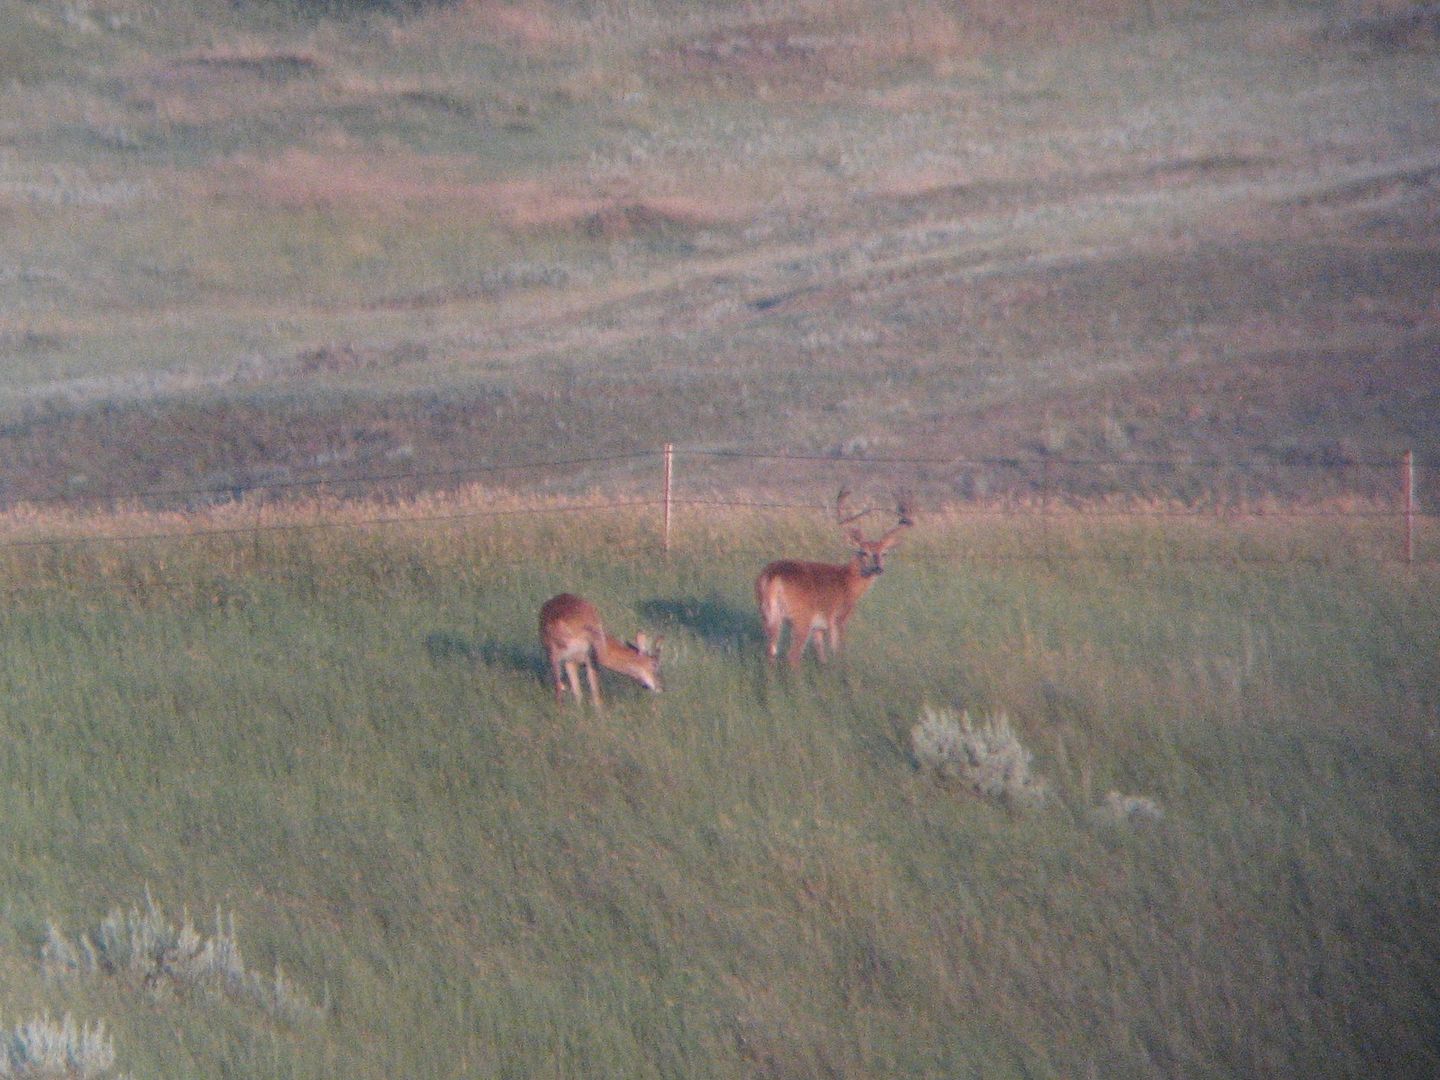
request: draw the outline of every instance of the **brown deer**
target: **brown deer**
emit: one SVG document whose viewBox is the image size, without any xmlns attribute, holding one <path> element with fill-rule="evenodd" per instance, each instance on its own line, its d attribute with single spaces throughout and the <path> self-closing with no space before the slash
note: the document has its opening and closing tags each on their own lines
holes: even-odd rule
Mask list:
<svg viewBox="0 0 1440 1080">
<path fill-rule="evenodd" d="M 846 533 L 855 544 L 855 554 L 849 563 L 837 565 L 797 560 L 778 560 L 767 565 L 756 580 L 755 591 L 770 658 L 776 660 L 784 623 L 790 623 L 789 665 L 798 665 L 808 642 L 814 637 L 816 657 L 823 663 L 829 655 L 839 655 L 845 628 L 858 602 L 883 569 L 884 554 L 897 543 L 902 532 L 914 524 L 909 499 L 901 498 L 897 507 L 898 523 L 878 539 L 866 540 L 858 528 L 849 528 Z M 837 498 L 836 516 L 843 529 L 869 511 L 846 515 L 847 492 L 842 490 Z"/>
<path fill-rule="evenodd" d="M 539 611 L 540 636 L 553 676 L 557 703 L 563 701 L 566 678 L 577 701 L 583 701 L 578 672 L 579 665 L 585 667 L 592 698 L 597 707 L 603 706 L 594 663 L 633 678 L 651 691 L 660 691 L 658 638 L 651 642 L 641 633 L 633 645 L 612 637 L 605 631 L 598 611 L 593 604 L 574 594 L 562 593 L 546 601 Z"/>
</svg>

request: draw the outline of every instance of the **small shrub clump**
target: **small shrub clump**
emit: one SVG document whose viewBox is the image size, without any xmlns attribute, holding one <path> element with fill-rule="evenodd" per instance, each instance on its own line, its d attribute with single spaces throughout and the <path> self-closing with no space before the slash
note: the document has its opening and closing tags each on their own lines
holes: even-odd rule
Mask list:
<svg viewBox="0 0 1440 1080">
<path fill-rule="evenodd" d="M 1031 770 L 1032 753 L 1020 742 L 1004 712 L 976 723 L 967 712 L 927 708 L 911 732 L 912 751 L 919 767 L 933 771 L 943 778 L 961 781 L 980 793 L 1014 806 L 1040 806 L 1049 798 L 1046 782 Z"/>
<path fill-rule="evenodd" d="M 68 1013 L 58 1025 L 48 1015 L 18 1024 L 12 1031 L 0 1033 L 0 1077 L 46 1077 L 83 1078 L 100 1077 L 113 1067 L 115 1059 L 113 1043 L 106 1035 L 103 1020 L 93 1025 L 77 1025 Z"/>
<path fill-rule="evenodd" d="M 227 922 L 217 908 L 214 935 L 208 938 L 195 929 L 186 911 L 179 927 L 173 926 L 147 892 L 145 909 L 113 910 L 96 930 L 70 943 L 52 922 L 42 950 L 42 961 L 48 974 L 93 973 L 130 977 L 151 990 L 172 987 L 218 992 L 233 999 L 251 1002 L 282 1019 L 296 1020 L 325 1012 L 324 1007 L 313 1003 L 295 988 L 277 964 L 273 978 L 266 978 L 246 970 L 235 934 L 233 915 Z"/>
<path fill-rule="evenodd" d="M 1115 790 L 1108 792 L 1104 800 L 1094 811 L 1095 817 L 1103 823 L 1116 825 L 1123 824 L 1133 824 L 1137 825 L 1162 821 L 1164 815 L 1162 807 L 1154 800 L 1145 796 L 1125 795 Z"/>
</svg>

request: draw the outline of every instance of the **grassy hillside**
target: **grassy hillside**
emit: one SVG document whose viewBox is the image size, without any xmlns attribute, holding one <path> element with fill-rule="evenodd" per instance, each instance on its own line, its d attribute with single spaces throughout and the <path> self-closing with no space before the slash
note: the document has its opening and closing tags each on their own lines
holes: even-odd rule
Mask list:
<svg viewBox="0 0 1440 1080">
<path fill-rule="evenodd" d="M 132 535 L 168 524 L 142 517 L 91 527 L 86 544 L 12 547 L 35 522 L 8 520 L 0 623 L 6 831 L 0 949 L 7 1026 L 44 1013 L 106 1024 L 118 1071 L 144 1076 L 882 1076 L 1421 1075 L 1435 1070 L 1440 915 L 1435 903 L 1440 611 L 1432 572 L 1403 573 L 1369 562 L 1331 568 L 1185 562 L 1188 539 L 1054 527 L 1075 562 L 956 560 L 977 526 L 966 518 L 925 519 L 861 606 L 844 664 L 775 673 L 763 663 L 749 582 L 768 557 L 836 553 L 833 531 L 813 518 L 696 516 L 667 561 L 655 552 L 653 523 L 622 514 L 497 516 L 437 524 L 432 517 L 505 506 L 480 491 L 467 501 L 420 506 L 414 525 L 308 529 L 303 511 L 270 511 L 265 533 L 166 543 L 101 541 L 103 528 Z M 561 588 L 584 589 L 618 629 L 664 632 L 666 694 L 610 681 L 607 713 L 552 704 L 533 627 L 540 601 Z M 173 958 L 148 973 L 58 968 L 46 939 L 96 940 L 108 913 L 146 915 L 178 925 L 186 909 L 203 937 L 234 933 L 251 984 L 180 981 Z M 1049 796 L 1042 805 L 1008 804 L 920 767 L 911 733 L 928 708 L 1008 716 Z M 1134 560 L 1090 561 L 1140 539 Z M 285 991 L 267 998 L 277 964 Z"/>
<path fill-rule="evenodd" d="M 86 493 L 374 468 L 399 456 L 419 470 L 684 442 L 814 453 L 1201 455 L 1304 461 L 1436 456 L 1436 145 L 1437 28 L 1433 8 L 1404 4 L 980 3 L 957 6 L 922 0 L 784 4 L 506 3 L 388 4 L 33 2 L 0 10 L 0 414 L 3 496 Z"/>
<path fill-rule="evenodd" d="M 1426 508 L 1439 475 L 1439 24 L 1433 4 L 877 0 L 371 3 L 366 0 L 20 0 L 0 6 L 0 912 L 0 1073 L 49 1060 L 78 1075 L 156 1077 L 1424 1076 L 1438 1073 L 1440 625 L 1433 530 L 1421 523 L 1417 566 L 1398 564 L 1397 457 L 1414 449 Z M 909 485 L 923 517 L 859 611 L 844 664 L 779 673 L 763 663 L 751 582 L 771 557 L 842 557 L 833 522 L 812 511 L 846 482 L 864 503 Z M 591 596 L 616 629 L 664 632 L 666 694 L 610 681 L 608 711 L 555 705 L 541 669 L 535 611 L 562 588 Z M 963 716 L 998 744 L 976 760 L 1030 768 L 1036 801 L 981 790 L 952 756 Z M 681 511 L 669 557 L 658 552 L 657 446 L 677 441 Z"/>
</svg>

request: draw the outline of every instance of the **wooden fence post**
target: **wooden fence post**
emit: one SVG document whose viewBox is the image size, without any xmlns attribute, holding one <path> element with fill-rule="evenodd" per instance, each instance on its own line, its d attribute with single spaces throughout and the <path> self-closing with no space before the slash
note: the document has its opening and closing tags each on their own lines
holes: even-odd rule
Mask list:
<svg viewBox="0 0 1440 1080">
<path fill-rule="evenodd" d="M 1051 557 L 1050 530 L 1049 516 L 1052 479 L 1052 469 L 1050 456 L 1046 455 L 1042 460 L 1041 521 L 1042 543 L 1043 558 L 1049 563 Z"/>
<path fill-rule="evenodd" d="M 1415 505 L 1415 478 L 1414 455 L 1412 450 L 1407 450 L 1402 459 L 1402 484 L 1404 511 L 1404 560 L 1408 566 L 1413 563 L 1414 555 Z"/>
<path fill-rule="evenodd" d="M 673 444 L 667 442 L 664 446 L 663 465 L 663 552 L 668 555 L 671 544 L 673 457 Z"/>
</svg>

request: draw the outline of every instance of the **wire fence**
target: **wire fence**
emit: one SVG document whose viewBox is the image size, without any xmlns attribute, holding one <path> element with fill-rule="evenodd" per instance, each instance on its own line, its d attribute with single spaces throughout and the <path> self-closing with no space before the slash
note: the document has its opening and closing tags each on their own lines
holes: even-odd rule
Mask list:
<svg viewBox="0 0 1440 1080">
<path fill-rule="evenodd" d="M 565 458 L 476 463 L 457 468 L 334 472 L 93 494 L 57 492 L 0 507 L 0 518 L 27 510 L 32 523 L 61 508 L 87 516 L 137 511 L 163 515 L 165 524 L 131 530 L 27 534 L 0 539 L 0 549 L 105 545 L 318 530 L 435 525 L 502 517 L 611 512 L 659 512 L 658 545 L 667 552 L 674 541 L 678 517 L 686 511 L 832 512 L 839 488 L 853 489 L 857 503 L 873 510 L 891 506 L 899 493 L 927 511 L 962 520 L 1004 519 L 1035 542 L 1013 557 L 1063 559 L 1066 551 L 1048 542 L 1061 523 L 1141 522 L 1314 525 L 1325 544 L 1337 525 L 1364 532 L 1364 556 L 1411 563 L 1440 561 L 1433 539 L 1436 471 L 1419 469 L 1411 452 L 1392 459 L 1237 460 L 1216 458 L 968 457 L 812 454 L 668 446 Z M 526 505 L 418 511 L 413 501 L 425 494 L 487 486 L 534 498 Z M 222 506 L 261 506 L 314 503 L 305 520 L 216 522 L 208 512 Z M 1305 561 L 1294 545 L 1266 561 Z"/>
</svg>

